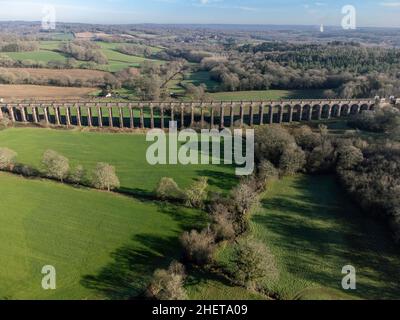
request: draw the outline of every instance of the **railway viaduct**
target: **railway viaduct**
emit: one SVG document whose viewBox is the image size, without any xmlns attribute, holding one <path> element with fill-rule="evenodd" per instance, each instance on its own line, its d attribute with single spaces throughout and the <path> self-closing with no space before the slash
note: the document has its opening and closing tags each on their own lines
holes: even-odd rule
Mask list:
<svg viewBox="0 0 400 320">
<path fill-rule="evenodd" d="M 82 100 L 28 101 L 0 102 L 0 121 L 7 116 L 12 123 L 28 123 L 60 126 L 97 127 L 140 129 L 164 128 L 168 126 L 169 121 L 177 121 L 179 128 L 210 128 L 238 127 L 279 123 L 302 122 L 335 118 L 340 118 L 359 113 L 365 110 L 372 110 L 382 102 L 386 100 L 375 99 L 347 100 L 293 100 L 271 101 L 207 102 L 109 102 Z"/>
</svg>

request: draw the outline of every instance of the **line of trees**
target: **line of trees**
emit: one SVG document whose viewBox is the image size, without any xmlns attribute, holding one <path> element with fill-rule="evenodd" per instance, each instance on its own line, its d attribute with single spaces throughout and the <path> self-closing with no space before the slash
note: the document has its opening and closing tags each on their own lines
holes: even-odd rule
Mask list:
<svg viewBox="0 0 400 320">
<path fill-rule="evenodd" d="M 0 170 L 16 173 L 28 177 L 44 177 L 56 180 L 62 183 L 68 183 L 74 185 L 79 185 L 93 187 L 100 190 L 106 190 L 109 192 L 120 187 L 120 183 L 114 167 L 106 163 L 98 163 L 89 175 L 83 167 L 84 166 L 78 165 L 72 169 L 69 159 L 53 150 L 46 150 L 42 157 L 42 170 L 39 170 L 27 165 L 21 164 L 17 162 L 17 153 L 9 148 L 0 148 Z"/>
<path fill-rule="evenodd" d="M 149 58 L 153 57 L 152 56 L 152 50 L 148 47 L 135 44 L 124 44 L 117 46 L 116 51 L 127 55 L 138 56 L 143 56 Z"/>
<path fill-rule="evenodd" d="M 59 48 L 60 51 L 70 56 L 71 56 L 77 60 L 84 61 L 90 61 L 95 63 L 105 65 L 103 64 L 108 64 L 108 60 L 104 53 L 101 51 L 101 47 L 97 44 L 93 42 L 89 41 L 75 40 L 76 41 L 71 41 L 61 44 Z"/>
<path fill-rule="evenodd" d="M 11 70 L 3 68 L 0 68 L 0 84 L 20 84 L 43 85 L 48 85 L 66 87 L 103 87 L 108 86 L 112 88 L 119 88 L 120 84 L 116 77 L 110 73 L 106 73 L 103 75 L 96 78 L 94 77 L 91 78 L 75 77 L 68 74 L 62 74 L 55 76 L 47 75 L 34 75 L 24 70 Z"/>
<path fill-rule="evenodd" d="M 38 42 L 32 41 L 14 41 L 12 42 L 0 42 L 0 52 L 26 52 L 35 51 L 39 50 L 39 46 Z"/>
<path fill-rule="evenodd" d="M 265 294 L 272 294 L 270 290 L 271 284 L 280 277 L 275 258 L 266 244 L 256 239 L 249 234 L 249 223 L 252 212 L 259 206 L 260 195 L 265 191 L 269 181 L 277 176 L 278 171 L 271 165 L 262 167 L 250 178 L 242 179 L 238 186 L 233 189 L 228 196 L 217 194 L 210 196 L 207 191 L 208 187 L 206 178 L 201 178 L 183 191 L 171 178 L 162 178 L 157 187 L 155 193 L 160 200 L 179 201 L 189 207 L 204 209 L 209 213 L 209 224 L 202 230 L 193 230 L 184 232 L 180 238 L 183 250 L 183 261 L 189 268 L 200 268 L 208 272 L 218 270 L 234 285 L 244 286 L 248 289 Z M 148 289 L 148 294 L 151 298 L 176 300 L 186 298 L 187 294 L 184 289 L 186 273 L 175 271 L 177 265 L 179 270 L 185 270 L 184 266 L 174 260 L 167 270 L 156 270 Z M 229 266 L 223 266 L 218 264 L 215 257 L 217 251 L 224 242 L 233 245 L 233 251 L 229 261 Z"/>
</svg>

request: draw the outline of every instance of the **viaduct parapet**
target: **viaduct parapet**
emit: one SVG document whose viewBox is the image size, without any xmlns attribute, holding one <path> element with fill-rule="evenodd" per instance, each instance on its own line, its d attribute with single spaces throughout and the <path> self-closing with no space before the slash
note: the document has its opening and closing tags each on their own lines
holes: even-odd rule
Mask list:
<svg viewBox="0 0 400 320">
<path fill-rule="evenodd" d="M 380 102 L 376 99 L 363 99 L 361 100 L 296 100 L 245 102 L 247 101 L 226 102 L 121 102 L 75 101 L 70 100 L 17 102 L 0 103 L 0 120 L 8 117 L 11 122 L 30 123 L 61 126 L 98 127 L 140 129 L 167 128 L 169 121 L 177 121 L 179 129 L 188 128 L 212 128 L 237 127 L 280 123 L 302 122 L 345 117 L 367 110 L 373 110 Z"/>
</svg>

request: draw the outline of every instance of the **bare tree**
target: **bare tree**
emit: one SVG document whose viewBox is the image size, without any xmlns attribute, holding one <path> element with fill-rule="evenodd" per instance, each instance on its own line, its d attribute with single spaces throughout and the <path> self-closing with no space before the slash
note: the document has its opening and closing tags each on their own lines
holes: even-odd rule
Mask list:
<svg viewBox="0 0 400 320">
<path fill-rule="evenodd" d="M 279 272 L 276 265 L 275 258 L 266 245 L 254 239 L 243 239 L 238 242 L 234 248 L 234 253 L 231 261 L 234 267 L 233 273 L 234 277 L 240 284 L 255 289 L 256 283 L 264 279 L 271 281 L 275 280 L 279 277 Z"/>
<path fill-rule="evenodd" d="M 12 171 L 15 165 L 16 161 L 17 153 L 14 151 L 10 149 L 6 148 L 0 148 L 0 170 L 7 170 Z"/>
<path fill-rule="evenodd" d="M 204 206 L 204 201 L 207 200 L 207 196 L 208 180 L 206 177 L 201 177 L 194 183 L 185 191 L 186 205 L 196 208 L 203 208 Z"/>
<path fill-rule="evenodd" d="M 207 229 L 205 229 L 201 232 L 194 230 L 190 232 L 185 232 L 181 237 L 181 242 L 183 246 L 184 250 L 185 256 L 188 260 L 195 263 L 199 265 L 206 265 L 212 262 L 215 248 L 215 237 L 213 233 Z"/>
<path fill-rule="evenodd" d="M 60 180 L 62 182 L 67 176 L 70 167 L 69 166 L 69 160 L 65 157 L 52 150 L 47 150 L 44 154 L 43 156 L 42 163 L 44 165 L 46 174 L 48 177 Z"/>
<path fill-rule="evenodd" d="M 183 265 L 175 261 L 173 261 L 167 270 L 161 269 L 157 269 L 154 273 L 153 278 L 147 290 L 147 294 L 151 297 L 160 300 L 183 300 L 187 299 L 187 295 L 184 288 L 184 281 L 186 277 L 185 270 Z"/>
<path fill-rule="evenodd" d="M 95 168 L 93 172 L 93 175 L 92 182 L 96 189 L 107 190 L 109 192 L 114 189 L 119 188 L 120 184 L 120 182 L 115 172 L 115 168 L 112 166 L 106 163 L 98 163 Z"/>
<path fill-rule="evenodd" d="M 181 199 L 184 197 L 183 192 L 178 186 L 176 182 L 171 178 L 163 177 L 158 184 L 155 192 L 157 197 L 162 200 L 176 200 Z"/>
</svg>

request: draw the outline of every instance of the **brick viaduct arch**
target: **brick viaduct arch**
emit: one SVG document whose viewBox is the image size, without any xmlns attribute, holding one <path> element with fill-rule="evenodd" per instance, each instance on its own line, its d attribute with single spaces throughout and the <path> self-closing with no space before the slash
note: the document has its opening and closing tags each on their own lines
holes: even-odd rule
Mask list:
<svg viewBox="0 0 400 320">
<path fill-rule="evenodd" d="M 373 110 L 376 105 L 376 99 L 363 99 L 361 100 L 299 100 L 243 102 L 121 102 L 106 103 L 97 101 L 73 100 L 5 102 L 0 103 L 0 120 L 8 116 L 11 122 L 32 123 L 42 123 L 62 126 L 126 128 L 133 129 L 137 128 L 146 129 L 159 128 L 163 129 L 167 127 L 169 121 L 178 121 L 178 128 L 193 127 L 191 128 L 228 127 L 250 125 L 248 126 L 280 123 L 301 122 L 344 117 L 367 110 Z"/>
</svg>

